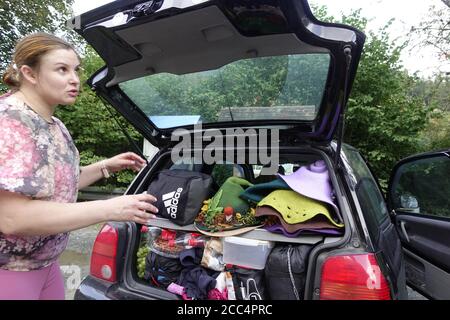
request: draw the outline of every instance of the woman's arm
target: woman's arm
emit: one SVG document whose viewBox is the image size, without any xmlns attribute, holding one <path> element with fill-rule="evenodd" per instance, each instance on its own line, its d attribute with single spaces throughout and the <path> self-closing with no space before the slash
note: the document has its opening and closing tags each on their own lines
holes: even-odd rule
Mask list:
<svg viewBox="0 0 450 320">
<path fill-rule="evenodd" d="M 90 165 L 81 167 L 79 184 L 78 185 L 78 189 L 82 189 L 94 183 L 99 180 L 103 177 L 101 162 L 97 162 Z"/>
<path fill-rule="evenodd" d="M 9 235 L 32 236 L 43 236 L 66 232 L 86 227 L 93 224 L 109 221 L 132 221 L 143 224 L 147 224 L 154 215 L 146 212 L 147 211 L 156 213 L 159 210 L 150 203 L 156 201 L 155 197 L 146 194 L 134 195 L 128 195 L 106 200 L 75 203 L 60 203 L 47 201 L 33 200 L 23 195 L 6 191 L 0 191 L 0 232 Z"/>
<path fill-rule="evenodd" d="M 79 183 L 79 189 L 82 189 L 94 183 L 103 177 L 102 167 L 104 166 L 109 173 L 114 173 L 126 169 L 131 169 L 135 171 L 139 171 L 143 167 L 146 165 L 146 161 L 134 153 L 130 152 L 126 152 L 128 153 L 123 153 L 116 156 L 81 168 L 80 178 Z"/>
</svg>

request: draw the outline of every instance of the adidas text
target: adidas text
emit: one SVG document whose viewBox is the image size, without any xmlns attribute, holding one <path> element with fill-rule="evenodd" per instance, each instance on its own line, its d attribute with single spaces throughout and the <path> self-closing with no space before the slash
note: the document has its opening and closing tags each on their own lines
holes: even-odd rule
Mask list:
<svg viewBox="0 0 450 320">
<path fill-rule="evenodd" d="M 177 213 L 178 207 L 177 207 L 181 193 L 183 190 L 183 188 L 178 188 L 177 190 L 163 195 L 162 198 L 163 201 L 168 213 L 172 219 L 176 219 L 177 217 Z"/>
</svg>

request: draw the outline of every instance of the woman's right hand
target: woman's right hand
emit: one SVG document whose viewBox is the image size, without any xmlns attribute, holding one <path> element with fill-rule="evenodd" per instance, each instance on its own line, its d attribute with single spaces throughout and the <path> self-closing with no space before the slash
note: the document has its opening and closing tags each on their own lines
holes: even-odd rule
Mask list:
<svg viewBox="0 0 450 320">
<path fill-rule="evenodd" d="M 155 217 L 153 213 L 157 213 L 158 209 L 152 204 L 156 201 L 155 197 L 149 194 L 143 193 L 145 194 L 131 195 L 126 195 L 106 200 L 108 209 L 107 220 L 112 221 L 132 221 L 141 224 L 148 224 L 150 219 Z"/>
</svg>

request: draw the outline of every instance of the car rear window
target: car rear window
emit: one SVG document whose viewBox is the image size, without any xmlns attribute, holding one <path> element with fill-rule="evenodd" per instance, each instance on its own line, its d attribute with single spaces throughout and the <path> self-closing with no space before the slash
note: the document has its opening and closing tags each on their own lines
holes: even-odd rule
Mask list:
<svg viewBox="0 0 450 320">
<path fill-rule="evenodd" d="M 320 107 L 329 72 L 330 58 L 328 53 L 301 54 L 251 58 L 232 62 L 218 69 L 182 75 L 163 73 L 148 76 L 124 82 L 118 85 L 124 92 L 150 119 L 158 128 L 169 128 L 201 122 L 207 123 L 231 121 L 266 120 L 314 120 Z"/>
</svg>

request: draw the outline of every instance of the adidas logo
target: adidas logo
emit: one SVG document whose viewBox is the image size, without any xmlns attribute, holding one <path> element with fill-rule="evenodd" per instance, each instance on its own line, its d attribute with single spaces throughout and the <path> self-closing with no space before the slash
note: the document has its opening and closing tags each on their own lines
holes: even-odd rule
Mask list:
<svg viewBox="0 0 450 320">
<path fill-rule="evenodd" d="M 169 215 L 172 219 L 176 219 L 177 217 L 177 212 L 178 208 L 177 207 L 180 195 L 183 190 L 183 188 L 179 188 L 175 191 L 171 192 L 162 195 L 162 199 Z"/>
</svg>

